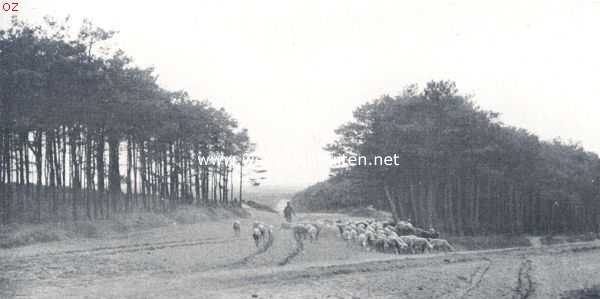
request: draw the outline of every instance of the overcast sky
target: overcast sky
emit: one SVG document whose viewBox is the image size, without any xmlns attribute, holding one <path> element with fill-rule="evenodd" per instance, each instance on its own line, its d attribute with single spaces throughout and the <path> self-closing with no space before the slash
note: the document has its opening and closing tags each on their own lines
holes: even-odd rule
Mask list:
<svg viewBox="0 0 600 299">
<path fill-rule="evenodd" d="M 500 112 L 505 123 L 526 128 L 547 140 L 557 136 L 582 142 L 587 149 L 600 152 L 600 0 L 572 1 L 481 1 L 352 1 L 348 0 L 256 1 L 220 1 L 14 0 L 20 2 L 20 15 L 32 20 L 48 15 L 59 17 L 71 15 L 76 24 L 85 16 L 101 27 L 120 31 L 115 44 L 126 51 L 140 66 L 154 66 L 164 87 L 175 90 L 186 89 L 194 98 L 210 100 L 215 106 L 224 107 L 248 129 L 269 172 L 268 185 L 307 185 L 328 177 L 329 157 L 321 148 L 334 138 L 333 129 L 351 118 L 352 110 L 360 104 L 384 94 L 396 95 L 408 84 L 444 79 L 454 80 L 462 92 L 475 95 L 474 100 L 483 108 Z"/>
</svg>

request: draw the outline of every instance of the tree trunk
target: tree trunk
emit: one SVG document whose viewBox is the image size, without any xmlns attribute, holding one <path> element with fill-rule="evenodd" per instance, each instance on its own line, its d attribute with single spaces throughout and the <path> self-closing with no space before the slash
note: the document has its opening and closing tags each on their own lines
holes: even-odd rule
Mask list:
<svg viewBox="0 0 600 299">
<path fill-rule="evenodd" d="M 112 135 L 108 137 L 109 153 L 109 192 L 110 190 L 109 198 L 112 203 L 112 209 L 113 213 L 117 213 L 121 192 L 121 185 L 120 187 L 121 180 L 119 166 L 119 146 L 120 142 L 117 136 Z"/>
<path fill-rule="evenodd" d="M 384 183 L 384 189 L 387 201 L 392 211 L 392 216 L 395 223 L 396 221 L 396 224 L 399 220 L 398 211 L 396 203 L 394 198 L 393 197 L 389 187 L 387 183 Z"/>
</svg>

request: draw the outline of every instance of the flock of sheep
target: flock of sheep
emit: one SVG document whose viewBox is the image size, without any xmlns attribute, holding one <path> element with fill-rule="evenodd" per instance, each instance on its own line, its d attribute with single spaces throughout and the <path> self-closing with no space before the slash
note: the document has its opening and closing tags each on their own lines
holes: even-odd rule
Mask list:
<svg viewBox="0 0 600 299">
<path fill-rule="evenodd" d="M 390 221 L 384 222 L 370 219 L 362 221 L 341 221 L 331 222 L 325 221 L 324 226 L 337 227 L 340 236 L 349 246 L 356 245 L 367 251 L 373 250 L 384 253 L 409 254 L 425 253 L 434 251 L 441 252 L 455 251 L 453 247 L 447 240 L 439 238 L 439 233 L 432 229 L 424 230 L 413 226 L 410 222 L 402 221 L 395 223 Z M 291 230 L 293 235 L 298 242 L 304 240 L 317 241 L 323 225 L 312 223 L 282 223 L 282 228 Z M 252 224 L 252 237 L 257 248 L 273 240 L 273 226 L 257 221 Z M 233 226 L 235 236 L 240 236 L 241 225 L 239 221 L 234 221 Z"/>
<path fill-rule="evenodd" d="M 258 247 L 273 239 L 273 226 L 263 223 L 264 222 L 255 221 L 252 226 L 252 237 L 255 243 L 255 246 Z M 241 224 L 239 220 L 235 220 L 233 224 L 233 228 L 235 236 L 238 237 L 240 236 Z"/>
<path fill-rule="evenodd" d="M 282 223 L 282 229 L 291 229 L 295 239 L 298 241 L 309 239 L 312 242 L 318 240 L 321 230 L 321 226 L 317 224 L 313 223 L 296 223 L 292 224 L 286 223 Z"/>
<path fill-rule="evenodd" d="M 424 230 L 413 226 L 410 222 L 402 221 L 397 223 L 391 222 L 382 222 L 373 220 L 359 221 L 351 221 L 343 222 L 338 220 L 336 224 L 339 230 L 340 236 L 349 244 L 357 244 L 361 247 L 367 250 L 373 249 L 379 252 L 400 254 L 407 253 L 415 254 L 436 251 L 441 251 L 445 252 L 454 250 L 447 240 L 439 238 L 439 233 L 432 229 L 428 230 Z"/>
</svg>

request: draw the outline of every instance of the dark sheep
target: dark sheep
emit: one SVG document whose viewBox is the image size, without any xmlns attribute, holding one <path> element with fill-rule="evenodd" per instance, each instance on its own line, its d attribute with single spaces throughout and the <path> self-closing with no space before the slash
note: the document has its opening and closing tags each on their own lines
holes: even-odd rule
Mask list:
<svg viewBox="0 0 600 299">
<path fill-rule="evenodd" d="M 338 224 L 337 225 L 338 229 L 340 233 L 340 235 L 343 235 L 344 229 L 344 225 Z"/>
<path fill-rule="evenodd" d="M 429 230 L 425 230 L 418 228 L 416 228 L 415 235 L 423 238 L 430 239 L 438 239 L 440 236 L 438 232 L 433 229 L 433 228 Z"/>
<path fill-rule="evenodd" d="M 395 226 L 395 230 L 396 232 L 399 236 L 416 235 L 416 228 L 410 224 L 404 223 L 399 223 Z"/>
<path fill-rule="evenodd" d="M 263 234 L 259 228 L 254 228 L 253 231 L 252 237 L 253 237 L 256 247 L 259 247 L 260 242 Z"/>
<path fill-rule="evenodd" d="M 383 222 L 382 224 L 383 228 L 385 228 L 389 226 L 392 227 L 396 227 L 397 223 L 394 221 L 390 220 L 390 221 Z"/>
<path fill-rule="evenodd" d="M 374 243 L 376 251 L 381 252 L 385 252 L 386 246 L 387 248 L 387 244 L 386 240 L 382 239 L 376 239 Z"/>
<path fill-rule="evenodd" d="M 299 225 L 293 227 L 293 232 L 294 236 L 297 241 L 304 240 L 308 237 L 308 229 L 305 227 L 301 225 Z"/>
</svg>

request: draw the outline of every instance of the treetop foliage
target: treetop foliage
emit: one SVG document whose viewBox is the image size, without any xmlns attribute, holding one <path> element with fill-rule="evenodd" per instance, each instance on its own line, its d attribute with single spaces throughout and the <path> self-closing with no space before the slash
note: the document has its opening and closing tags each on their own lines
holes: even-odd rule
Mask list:
<svg viewBox="0 0 600 299">
<path fill-rule="evenodd" d="M 410 218 L 424 225 L 434 225 L 451 232 L 470 233 L 485 231 L 510 232 L 529 230 L 572 230 L 597 229 L 598 223 L 596 215 L 599 210 L 599 193 L 600 161 L 595 153 L 586 151 L 578 144 L 566 143 L 557 138 L 553 142 L 542 141 L 527 130 L 506 125 L 498 120 L 498 113 L 481 109 L 468 96 L 460 94 L 453 81 L 431 81 L 421 90 L 415 85 L 408 86 L 399 96 L 393 97 L 386 95 L 355 108 L 353 121 L 341 125 L 335 132 L 338 138 L 324 148 L 334 156 L 366 156 L 369 161 L 375 156 L 400 155 L 400 166 L 350 166 L 332 169 L 332 177 L 327 184 L 316 185 L 297 195 L 297 201 L 311 202 L 314 208 L 362 204 L 377 204 L 380 208 L 391 209 L 397 218 Z M 556 201 L 560 206 L 560 214 L 550 208 Z M 349 181 L 356 192 L 347 193 Z M 320 191 L 329 189 L 327 197 Z"/>
<path fill-rule="evenodd" d="M 95 26 L 87 19 L 78 30 L 72 30 L 69 19 L 58 21 L 48 17 L 42 25 L 31 25 L 13 17 L 10 27 L 0 30 L 0 186 L 5 223 L 23 202 L 14 202 L 13 192 L 21 185 L 27 186 L 24 198 L 31 198 L 31 185 L 50 187 L 71 188 L 73 194 L 63 196 L 65 201 L 70 195 L 74 219 L 84 203 L 88 218 L 95 218 L 99 214 L 107 216 L 109 211 L 128 210 L 140 195 L 146 209 L 166 208 L 164 198 L 172 205 L 181 202 L 220 202 L 227 203 L 233 200 L 233 165 L 199 165 L 198 158 L 216 154 L 243 157 L 253 149 L 247 130 L 239 128 L 237 121 L 223 108 L 216 108 L 206 101 L 195 101 L 186 91 L 172 91 L 159 86 L 154 68 L 139 68 L 123 50 L 111 48 L 111 40 L 116 33 Z M 59 202 L 54 194 L 49 201 L 54 213 Z M 42 194 L 37 194 L 38 219 L 43 202 Z M 85 189 L 85 200 L 80 200 L 79 188 Z M 126 161 L 126 176 L 121 175 L 124 168 L 120 161 Z M 126 197 L 121 196 L 124 181 L 126 186 Z M 121 147 L 127 147 L 127 156 L 121 154 Z"/>
</svg>

